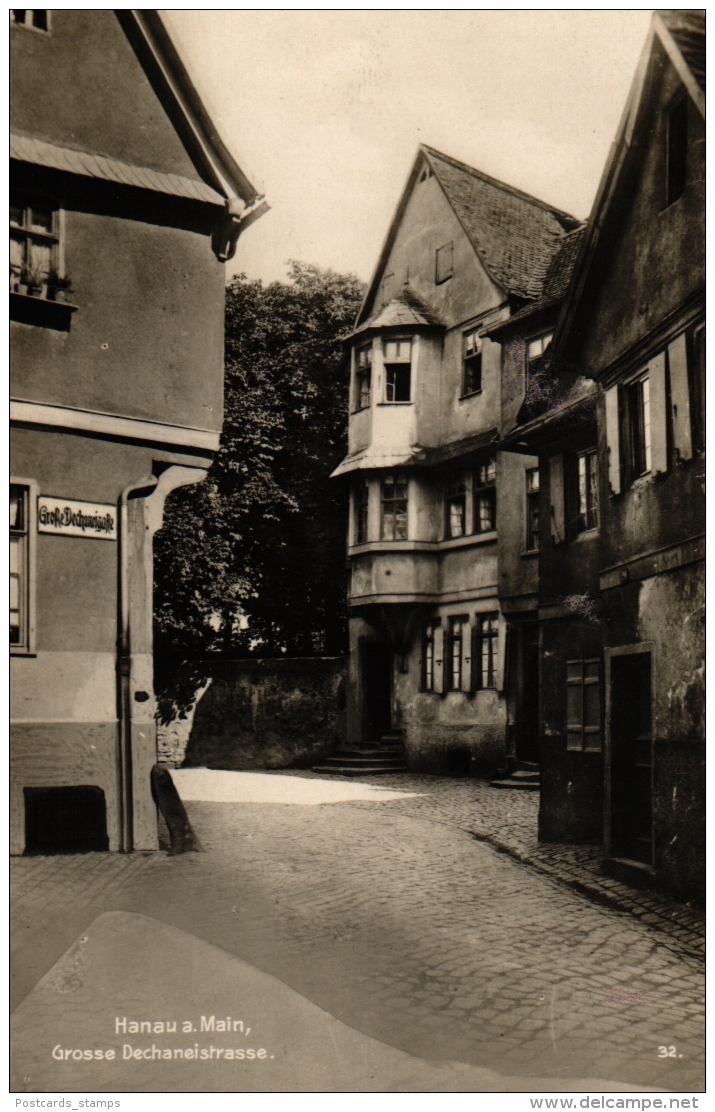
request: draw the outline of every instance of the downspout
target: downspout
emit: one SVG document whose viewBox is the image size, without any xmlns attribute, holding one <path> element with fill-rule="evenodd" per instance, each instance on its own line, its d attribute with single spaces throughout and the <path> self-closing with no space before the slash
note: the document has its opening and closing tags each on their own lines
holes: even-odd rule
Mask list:
<svg viewBox="0 0 715 1112">
<path fill-rule="evenodd" d="M 131 853 L 133 846 L 132 736 L 131 699 L 130 683 L 131 671 L 130 605 L 129 600 L 129 546 L 128 501 L 132 494 L 153 492 L 159 480 L 151 476 L 141 482 L 128 485 L 121 493 L 119 504 L 119 617 L 117 663 L 117 708 L 119 727 L 117 758 L 118 801 L 120 839 L 119 852 Z"/>
</svg>

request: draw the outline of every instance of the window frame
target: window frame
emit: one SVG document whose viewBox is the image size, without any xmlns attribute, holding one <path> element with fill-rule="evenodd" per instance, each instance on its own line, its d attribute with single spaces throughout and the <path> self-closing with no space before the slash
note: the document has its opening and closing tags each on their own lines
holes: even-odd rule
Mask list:
<svg viewBox="0 0 715 1112">
<path fill-rule="evenodd" d="M 382 350 L 384 377 L 384 391 L 383 404 L 390 405 L 403 405 L 412 404 L 412 357 L 413 341 L 412 336 L 402 336 L 384 338 L 382 342 Z M 407 368 L 408 398 L 395 399 L 394 395 L 396 391 L 397 375 L 398 370 Z M 406 357 L 402 355 L 388 356 L 388 344 L 409 344 L 409 353 Z M 393 391 L 393 397 L 387 396 L 391 386 Z M 389 380 L 392 372 L 395 377 L 391 384 Z"/>
<path fill-rule="evenodd" d="M 481 393 L 483 388 L 483 338 L 476 327 L 465 331 L 462 337 L 462 397 L 469 397 Z M 470 340 L 474 341 L 474 350 L 470 352 Z M 474 385 L 477 380 L 479 385 Z M 470 376 L 472 380 L 470 385 Z"/>
<path fill-rule="evenodd" d="M 600 526 L 599 471 L 598 452 L 596 446 L 574 453 L 572 501 L 573 505 L 573 528 L 575 535 L 598 531 Z"/>
<path fill-rule="evenodd" d="M 435 634 L 437 629 L 441 628 L 441 621 L 432 619 L 423 626 L 422 641 L 421 691 L 427 693 L 436 693 L 435 679 L 436 675 L 435 669 L 436 655 Z"/>
<path fill-rule="evenodd" d="M 462 692 L 464 688 L 465 644 L 469 635 L 469 619 L 467 615 L 450 615 L 448 621 L 447 646 L 448 650 L 447 655 L 448 667 L 446 671 L 446 682 L 445 686 L 447 692 Z M 458 663 L 455 671 L 455 659 Z"/>
<path fill-rule="evenodd" d="M 526 521 L 526 552 L 539 552 L 539 508 L 540 490 L 539 467 L 525 469 Z M 533 485 L 533 478 L 536 474 L 536 486 Z"/>
<path fill-rule="evenodd" d="M 381 510 L 380 517 L 380 539 L 390 541 L 409 540 L 409 480 L 407 476 L 403 476 L 394 472 L 381 478 L 380 493 Z M 397 506 L 404 503 L 404 536 L 395 536 L 398 513 Z M 384 490 L 389 483 L 392 487 L 394 492 L 398 487 L 404 488 L 404 498 L 394 496 L 387 498 Z M 393 518 L 392 536 L 387 536 L 386 524 L 389 515 Z M 388 506 L 393 507 L 391 511 L 385 512 Z"/>
<path fill-rule="evenodd" d="M 648 367 L 622 385 L 621 392 L 621 412 L 627 485 L 631 485 L 639 479 L 652 475 L 652 453 L 650 407 L 650 368 Z M 648 386 L 646 403 L 644 386 Z M 646 405 L 648 410 L 648 420 L 646 421 Z"/>
<path fill-rule="evenodd" d="M 445 539 L 449 540 L 456 539 L 469 535 L 467 529 L 467 503 L 468 491 L 467 482 L 463 478 L 448 485 L 445 491 Z M 452 521 L 451 508 L 453 504 L 461 504 L 461 515 L 462 531 L 458 533 L 452 533 Z"/>
<path fill-rule="evenodd" d="M 10 22 L 12 26 L 20 27 L 24 29 L 45 35 L 51 33 L 51 10 L 40 10 L 45 12 L 45 16 L 46 28 L 36 26 L 34 22 L 28 24 L 24 21 L 20 22 L 14 18 L 14 12 L 19 10 L 10 9 Z M 29 10 L 33 12 L 38 10 Z M 23 10 L 27 12 L 28 10 Z"/>
<path fill-rule="evenodd" d="M 370 407 L 372 398 L 373 343 L 371 342 L 355 348 L 355 368 L 353 412 L 359 412 Z M 364 365 L 360 361 L 363 354 L 367 356 Z M 367 381 L 367 391 L 363 391 L 363 381 Z M 367 400 L 363 401 L 365 392 Z"/>
<path fill-rule="evenodd" d="M 37 288 L 39 292 L 35 297 L 39 300 L 55 300 L 57 286 L 50 285 L 49 278 L 53 273 L 59 278 L 65 279 L 64 258 L 64 212 L 58 199 L 51 195 L 41 196 L 35 193 L 16 190 L 10 192 L 10 241 L 22 237 L 22 258 L 17 272 L 17 264 L 10 262 L 10 292 L 19 294 L 21 285 L 29 286 L 28 278 L 33 269 L 31 249 L 33 242 L 49 248 L 49 264 L 46 272 L 41 270 L 42 280 Z M 51 228 L 50 232 L 32 226 L 32 209 L 41 206 L 51 214 Z M 12 222 L 12 211 L 14 207 L 21 208 L 23 215 L 21 224 Z M 66 288 L 64 280 L 60 288 Z"/>
<path fill-rule="evenodd" d="M 499 611 L 479 613 L 476 616 L 477 623 L 474 632 L 475 647 L 472 654 L 473 686 L 475 690 L 497 690 L 499 653 Z M 486 646 L 487 672 L 487 682 L 485 682 L 484 659 Z"/>
<path fill-rule="evenodd" d="M 566 710 L 565 714 L 566 728 L 566 752 L 584 752 L 599 753 L 603 752 L 604 716 L 603 687 L 603 664 L 600 657 L 572 659 L 566 661 Z M 598 687 L 599 726 L 586 726 L 586 703 L 585 688 L 594 685 Z M 579 704 L 580 722 L 570 722 L 568 688 L 579 686 L 581 690 Z M 595 677 L 586 675 L 586 667 L 590 665 L 597 665 L 597 673 Z M 588 736 L 598 736 L 598 745 L 587 744 Z M 568 675 L 570 669 L 580 668 L 580 676 Z M 571 743 L 570 737 L 580 735 L 580 740 L 578 744 Z"/>
<path fill-rule="evenodd" d="M 26 618 L 24 634 L 19 644 L 10 643 L 10 656 L 36 656 L 36 630 L 35 626 L 36 606 L 36 549 L 37 527 L 37 499 L 40 491 L 37 482 L 32 479 L 10 475 L 10 487 L 20 487 L 25 491 L 26 527 L 22 532 L 25 542 L 25 549 L 23 560 L 26 582 L 22 592 Z"/>
<path fill-rule="evenodd" d="M 496 475 L 497 465 L 496 456 L 494 455 L 477 464 L 474 469 L 472 488 L 473 510 L 473 534 L 481 534 L 496 531 L 497 525 L 497 518 Z M 488 529 L 482 528 L 482 518 L 479 505 L 481 498 L 491 502 L 490 525 Z M 488 478 L 491 463 L 495 464 L 493 478 Z"/>
<path fill-rule="evenodd" d="M 452 278 L 454 273 L 454 241 L 450 241 L 435 249 L 435 285 L 440 285 Z"/>
<path fill-rule="evenodd" d="M 353 512 L 354 544 L 359 545 L 369 543 L 369 483 L 367 479 L 358 479 L 355 483 L 353 489 Z"/>
</svg>

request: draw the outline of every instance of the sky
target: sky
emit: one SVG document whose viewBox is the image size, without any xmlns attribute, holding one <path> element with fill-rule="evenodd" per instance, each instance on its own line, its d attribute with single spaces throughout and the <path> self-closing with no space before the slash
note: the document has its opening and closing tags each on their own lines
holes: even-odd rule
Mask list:
<svg viewBox="0 0 715 1112">
<path fill-rule="evenodd" d="M 172 10 L 161 13 L 210 112 L 239 164 L 262 189 L 272 210 L 245 232 L 226 271 L 268 281 L 284 279 L 291 258 L 369 279 L 421 141 L 581 218 L 587 218 L 611 142 L 614 138 L 650 21 L 651 9 L 603 10 Z"/>
</svg>

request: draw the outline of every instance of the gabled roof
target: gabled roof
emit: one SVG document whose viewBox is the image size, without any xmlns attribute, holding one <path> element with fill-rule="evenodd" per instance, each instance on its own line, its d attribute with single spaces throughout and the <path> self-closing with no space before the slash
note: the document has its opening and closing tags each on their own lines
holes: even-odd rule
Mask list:
<svg viewBox="0 0 715 1112">
<path fill-rule="evenodd" d="M 580 222 L 573 216 L 425 145 L 421 145 L 394 216 L 357 320 L 360 325 L 373 298 L 420 171 L 426 161 L 451 207 L 489 275 L 505 294 L 530 299 L 539 296 L 549 264 L 563 232 L 579 226 Z"/>
<path fill-rule="evenodd" d="M 659 10 L 654 13 L 618 129 L 604 169 L 560 318 L 554 341 L 555 355 L 558 359 L 564 354 L 575 318 L 580 306 L 594 260 L 599 251 L 603 230 L 620 186 L 627 164 L 632 163 L 631 152 L 642 152 L 646 143 L 638 144 L 639 132 L 644 126 L 649 71 L 656 44 L 660 44 L 679 75 L 698 111 L 705 117 L 704 77 L 704 43 L 705 23 L 703 10 Z"/>
<path fill-rule="evenodd" d="M 405 286 L 399 295 L 365 321 L 349 335 L 346 339 L 372 329 L 381 329 L 389 327 L 403 327 L 408 328 L 416 326 L 445 327 L 444 323 L 423 303 L 409 287 Z"/>
<path fill-rule="evenodd" d="M 455 213 L 492 278 L 507 293 L 532 299 L 538 295 L 558 237 L 580 223 L 574 217 L 433 149 L 423 145 L 422 150 Z"/>
<path fill-rule="evenodd" d="M 229 151 L 187 71 L 157 10 L 117 9 L 115 13 L 156 93 L 201 175 L 208 184 L 229 201 L 234 197 L 245 205 L 252 206 L 261 199 L 261 189 L 248 176 Z"/>
</svg>

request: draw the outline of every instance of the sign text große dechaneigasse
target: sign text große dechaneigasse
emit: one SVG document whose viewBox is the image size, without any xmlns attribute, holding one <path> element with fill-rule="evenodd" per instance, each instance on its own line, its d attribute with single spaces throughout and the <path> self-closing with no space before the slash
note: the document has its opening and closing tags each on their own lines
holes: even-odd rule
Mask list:
<svg viewBox="0 0 715 1112">
<path fill-rule="evenodd" d="M 117 511 L 115 506 L 110 504 L 101 504 L 44 496 L 39 496 L 38 501 L 37 524 L 38 532 L 100 539 L 117 540 Z"/>
</svg>

